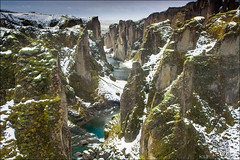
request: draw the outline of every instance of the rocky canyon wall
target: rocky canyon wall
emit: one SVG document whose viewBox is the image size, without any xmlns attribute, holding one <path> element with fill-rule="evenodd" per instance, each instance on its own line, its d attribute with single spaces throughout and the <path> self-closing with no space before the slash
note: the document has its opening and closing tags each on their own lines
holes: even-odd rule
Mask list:
<svg viewBox="0 0 240 160">
<path fill-rule="evenodd" d="M 171 24 L 170 20 L 167 20 L 147 26 L 144 35 L 143 41 L 133 58 L 136 62 L 133 65 L 132 71 L 121 98 L 120 109 L 120 117 L 115 119 L 110 126 L 109 136 L 104 145 L 106 148 L 109 146 L 113 147 L 116 141 L 116 148 L 120 148 L 117 140 L 110 135 L 119 136 L 121 142 L 132 147 L 128 147 L 132 152 L 122 151 L 124 157 L 137 157 L 139 153 L 133 151 L 139 149 L 140 158 L 145 159 L 199 159 L 203 158 L 218 159 L 230 158 L 235 159 L 239 158 L 239 150 L 237 146 L 239 145 L 239 134 L 236 129 L 239 123 L 238 116 L 240 110 L 239 105 L 239 54 L 240 56 L 239 43 L 240 24 L 239 10 L 232 10 L 227 12 L 219 13 L 212 15 L 208 18 L 201 16 L 194 17 L 188 21 L 187 20 L 181 28 L 174 28 Z M 117 119 L 121 122 L 116 123 Z M 118 154 L 113 155 L 118 157 Z"/>
<path fill-rule="evenodd" d="M 99 102 L 101 97 L 100 93 L 97 92 L 99 75 L 109 75 L 111 71 L 110 66 L 107 62 L 103 47 L 103 41 L 98 17 L 94 17 L 90 19 L 62 16 L 44 15 L 36 13 L 17 13 L 1 11 L 1 48 L 0 52 L 1 60 L 0 80 L 1 106 L 1 135 L 1 159 L 9 158 L 36 159 L 71 159 L 71 134 L 69 128 L 69 114 L 72 115 L 73 110 L 80 115 L 89 115 L 78 112 L 85 106 L 83 101 L 90 103 Z M 101 104 L 105 104 L 104 98 L 101 98 Z M 30 17 L 38 17 L 34 19 Z M 77 117 L 81 120 L 81 116 Z"/>
<path fill-rule="evenodd" d="M 138 21 L 130 21 L 132 20 L 124 21 L 119 21 L 119 24 L 115 24 L 109 27 L 109 32 L 104 35 L 104 43 L 107 48 L 113 48 L 114 56 L 117 59 L 123 61 L 128 58 L 132 58 L 131 57 L 133 53 L 132 50 L 136 50 L 139 48 L 139 44 L 142 42 L 143 34 L 146 29 L 148 25 L 169 19 L 171 23 L 171 27 L 175 29 L 183 27 L 186 21 L 196 16 L 204 16 L 208 20 L 211 15 L 221 12 L 226 12 L 226 11 L 235 9 L 238 7 L 238 3 L 233 0 L 228 0 L 224 1 L 220 0 L 212 0 L 208 1 L 202 0 L 197 0 L 199 1 L 189 3 L 182 7 L 169 8 L 165 11 L 161 12 L 157 12 L 150 15 L 148 17 Z"/>
</svg>

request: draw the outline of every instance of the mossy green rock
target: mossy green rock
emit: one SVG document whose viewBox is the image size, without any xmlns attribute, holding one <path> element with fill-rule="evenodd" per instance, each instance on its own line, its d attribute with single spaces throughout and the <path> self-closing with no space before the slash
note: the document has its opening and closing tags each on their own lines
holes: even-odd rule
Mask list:
<svg viewBox="0 0 240 160">
<path fill-rule="evenodd" d="M 80 36 L 79 35 L 78 43 L 75 54 L 75 63 L 72 68 L 73 71 L 70 76 L 70 85 L 74 88 L 76 95 L 82 97 L 85 101 L 89 101 L 93 102 L 94 97 L 93 96 L 94 92 L 98 85 L 98 81 L 97 74 L 100 69 L 99 66 L 96 61 L 89 53 L 88 34 L 87 30 L 84 30 Z"/>
<path fill-rule="evenodd" d="M 28 48 L 22 48 L 19 52 L 20 55 L 33 56 L 31 55 L 35 54 L 39 52 L 37 48 L 30 48 L 26 47 Z"/>
<path fill-rule="evenodd" d="M 142 65 L 148 61 L 149 59 L 147 58 L 151 55 L 159 53 L 161 48 L 166 44 L 167 40 L 172 34 L 173 31 L 171 27 L 170 26 L 170 22 L 171 21 L 167 20 L 162 22 L 151 24 L 153 25 L 148 26 L 144 32 L 143 38 L 143 42 L 140 47 L 139 51 L 136 53 L 135 57 L 140 63 Z"/>
<path fill-rule="evenodd" d="M 125 138 L 126 142 L 130 142 L 134 140 L 139 132 L 141 121 L 142 123 L 142 121 L 138 119 L 142 117 L 140 116 L 143 115 L 144 106 L 144 102 L 143 102 L 145 97 L 143 91 L 144 85 L 144 81 L 145 77 L 140 65 L 137 61 L 133 65 L 129 78 L 128 82 L 124 88 L 123 94 L 122 94 L 120 102 L 121 122 L 121 130 L 122 134 Z"/>
<path fill-rule="evenodd" d="M 170 91 L 166 95 L 159 105 L 153 107 L 142 129 L 143 132 L 141 140 L 141 155 L 147 159 L 174 159 L 178 158 L 185 159 L 201 159 L 201 157 L 216 158 L 220 158 L 218 154 L 215 154 L 209 150 L 208 144 L 205 144 L 206 139 L 205 138 L 196 126 L 199 125 L 206 127 L 205 132 L 209 133 L 214 130 L 216 131 L 216 135 L 221 133 L 229 127 L 234 125 L 234 119 L 230 112 L 228 105 L 236 105 L 239 99 L 238 95 L 240 91 L 229 86 L 235 86 L 239 85 L 237 71 L 239 68 L 239 61 L 236 60 L 234 56 L 227 57 L 219 56 L 197 56 L 192 59 L 185 62 L 183 74 L 173 86 Z M 224 121 L 219 121 L 220 119 L 224 119 Z M 231 94 L 231 98 L 227 96 Z M 216 119 L 213 121 L 209 120 L 211 119 Z M 228 152 L 227 150 L 223 152 Z"/>
<path fill-rule="evenodd" d="M 48 70 L 44 62 L 39 63 L 42 57 L 37 55 L 41 55 L 41 51 L 37 51 L 33 50 L 34 54 L 22 54 L 20 53 L 18 62 L 16 67 L 17 73 L 15 76 L 17 86 L 15 92 L 15 105 L 10 116 L 10 120 L 15 130 L 16 139 L 16 143 L 20 152 L 23 156 L 23 158 L 32 159 L 40 158 L 59 159 L 71 159 L 71 138 L 69 130 L 67 126 L 67 119 L 66 115 L 67 111 L 66 100 L 66 96 L 63 89 L 61 89 L 61 79 L 56 67 L 56 59 L 47 67 L 52 69 Z M 20 59 L 25 57 L 25 61 Z"/>
</svg>

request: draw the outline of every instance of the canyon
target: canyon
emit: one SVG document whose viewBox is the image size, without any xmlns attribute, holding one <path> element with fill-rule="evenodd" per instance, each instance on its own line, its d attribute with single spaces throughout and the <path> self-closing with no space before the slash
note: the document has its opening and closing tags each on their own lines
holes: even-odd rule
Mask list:
<svg viewBox="0 0 240 160">
<path fill-rule="evenodd" d="M 108 32 L 102 34 L 99 17 L 82 18 L 71 16 L 60 16 L 35 13 L 20 13 L 1 10 L 1 21 L 0 26 L 1 36 L 0 95 L 1 159 L 8 159 L 140 159 L 240 159 L 239 140 L 239 121 L 240 109 L 239 88 L 240 80 L 239 75 L 240 67 L 239 58 L 240 18 L 239 3 L 233 0 L 199 0 L 189 3 L 182 7 L 171 8 L 159 13 L 154 13 L 139 21 L 120 21 L 109 26 Z M 94 123 L 99 130 L 94 132 Z"/>
</svg>

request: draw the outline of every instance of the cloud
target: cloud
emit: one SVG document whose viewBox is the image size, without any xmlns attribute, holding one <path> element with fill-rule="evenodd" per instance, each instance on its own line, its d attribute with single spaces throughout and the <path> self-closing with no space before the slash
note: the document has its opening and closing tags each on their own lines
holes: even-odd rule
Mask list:
<svg viewBox="0 0 240 160">
<path fill-rule="evenodd" d="M 26 12 L 33 11 L 46 14 L 56 14 L 63 15 L 67 14 L 82 17 L 99 16 L 99 20 L 112 20 L 129 19 L 138 20 L 146 17 L 154 12 L 160 12 L 167 9 L 168 7 L 172 7 L 183 6 L 191 0 L 186 0 L 182 1 L 178 0 L 172 1 L 152 1 L 146 0 L 144 1 L 40 1 L 1 1 L 2 9 L 5 9 L 18 12 Z"/>
<path fill-rule="evenodd" d="M 21 5 L 16 7 L 18 9 L 31 9 L 32 8 L 31 5 Z"/>
</svg>

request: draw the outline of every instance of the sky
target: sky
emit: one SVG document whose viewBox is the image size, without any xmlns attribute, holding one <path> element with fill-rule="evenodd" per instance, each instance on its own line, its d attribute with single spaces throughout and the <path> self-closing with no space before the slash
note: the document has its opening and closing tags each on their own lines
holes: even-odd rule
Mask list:
<svg viewBox="0 0 240 160">
<path fill-rule="evenodd" d="M 181 0 L 161 1 L 163 0 L 157 1 L 99 1 L 66 1 L 62 0 L 58 1 L 57 0 L 53 1 L 33 1 L 27 0 L 25 1 L 1 0 L 1 9 L 3 9 L 18 12 L 37 12 L 45 14 L 71 15 L 81 17 L 87 17 L 98 16 L 100 20 L 126 20 L 130 19 L 135 20 L 139 20 L 146 17 L 154 12 L 160 12 L 165 10 L 169 7 L 176 7 L 183 6 L 192 0 Z"/>
</svg>

